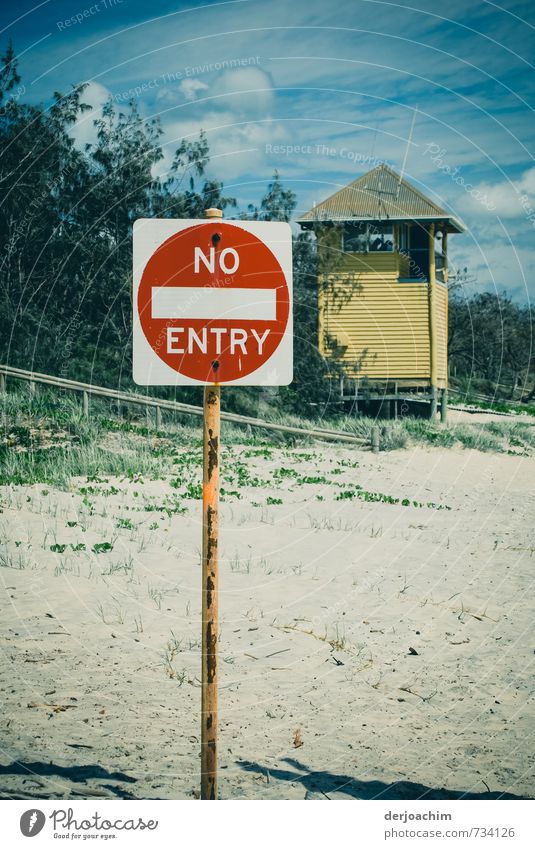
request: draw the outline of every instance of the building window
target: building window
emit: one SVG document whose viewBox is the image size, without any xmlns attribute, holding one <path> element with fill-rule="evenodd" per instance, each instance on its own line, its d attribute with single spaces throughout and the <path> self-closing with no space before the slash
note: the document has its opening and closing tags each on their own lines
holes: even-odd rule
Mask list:
<svg viewBox="0 0 535 849">
<path fill-rule="evenodd" d="M 399 228 L 399 249 L 401 253 L 407 253 L 409 248 L 409 229 L 407 223 L 400 223 Z"/>
<path fill-rule="evenodd" d="M 349 222 L 345 224 L 343 232 L 343 251 L 348 252 L 363 253 L 385 251 L 393 251 L 394 247 L 393 226 L 388 222 Z"/>
<path fill-rule="evenodd" d="M 348 252 L 364 253 L 368 251 L 368 225 L 364 223 L 346 223 L 343 232 L 343 251 Z"/>
</svg>

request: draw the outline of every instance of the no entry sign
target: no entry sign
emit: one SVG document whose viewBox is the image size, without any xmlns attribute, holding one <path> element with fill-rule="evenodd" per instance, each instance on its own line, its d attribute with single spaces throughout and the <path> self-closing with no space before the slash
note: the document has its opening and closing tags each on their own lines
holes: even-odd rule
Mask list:
<svg viewBox="0 0 535 849">
<path fill-rule="evenodd" d="M 277 222 L 229 222 L 218 219 L 189 220 L 141 219 L 134 223 L 133 313 L 134 381 L 141 385 L 190 385 L 194 384 L 283 385 L 290 383 L 293 376 L 291 233 L 289 225 Z"/>
</svg>

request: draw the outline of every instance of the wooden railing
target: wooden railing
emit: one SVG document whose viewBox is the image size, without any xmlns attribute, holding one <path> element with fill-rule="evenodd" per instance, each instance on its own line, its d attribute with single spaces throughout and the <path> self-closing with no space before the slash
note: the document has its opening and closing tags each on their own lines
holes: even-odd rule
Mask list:
<svg viewBox="0 0 535 849">
<path fill-rule="evenodd" d="M 0 364 L 0 391 L 5 391 L 7 378 L 27 381 L 34 392 L 37 384 L 82 393 L 84 414 L 89 416 L 89 398 L 94 396 L 125 404 L 144 406 L 147 410 L 153 408 L 156 414 L 156 429 L 162 426 L 162 410 L 186 415 L 203 416 L 202 407 L 174 401 L 117 390 L 63 378 L 16 368 Z M 221 411 L 221 419 L 240 425 L 259 428 L 293 435 L 330 441 L 336 441 L 359 445 L 370 444 L 374 451 L 378 450 L 378 437 L 379 429 L 371 429 L 377 431 L 369 440 L 346 432 L 316 427 L 312 428 L 301 428 L 228 412 Z"/>
</svg>

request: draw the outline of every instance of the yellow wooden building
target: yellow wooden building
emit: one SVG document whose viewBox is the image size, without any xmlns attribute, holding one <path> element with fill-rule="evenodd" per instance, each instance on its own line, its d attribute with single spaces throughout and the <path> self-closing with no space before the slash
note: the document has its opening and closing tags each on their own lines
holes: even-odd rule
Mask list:
<svg viewBox="0 0 535 849">
<path fill-rule="evenodd" d="M 437 394 L 441 391 L 445 413 L 447 382 L 448 265 L 447 258 L 447 234 L 462 232 L 464 228 L 461 222 L 436 204 L 385 164 L 381 164 L 305 213 L 298 221 L 302 228 L 313 229 L 318 240 L 320 276 L 318 283 L 319 311 L 319 348 L 327 360 L 336 361 L 357 395 L 362 384 L 373 385 L 386 397 L 397 398 L 415 392 L 423 393 L 431 400 L 431 416 L 436 414 Z"/>
</svg>

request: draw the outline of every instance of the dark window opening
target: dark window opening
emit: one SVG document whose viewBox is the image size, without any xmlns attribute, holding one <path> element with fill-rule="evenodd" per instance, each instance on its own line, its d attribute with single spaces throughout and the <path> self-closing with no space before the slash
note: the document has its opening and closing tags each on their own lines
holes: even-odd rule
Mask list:
<svg viewBox="0 0 535 849">
<path fill-rule="evenodd" d="M 399 226 L 399 251 L 402 253 L 408 253 L 409 245 L 409 228 L 407 223 L 401 223 Z"/>
<path fill-rule="evenodd" d="M 429 271 L 429 235 L 428 230 L 419 224 L 415 224 L 411 229 L 410 240 L 410 246 L 408 250 L 410 273 L 410 277 L 423 280 L 427 280 Z"/>
<path fill-rule="evenodd" d="M 371 252 L 390 251 L 394 251 L 394 239 L 392 223 L 386 222 L 382 223 L 364 222 L 346 223 L 343 232 L 343 249 L 345 252 L 366 253 Z"/>
</svg>

